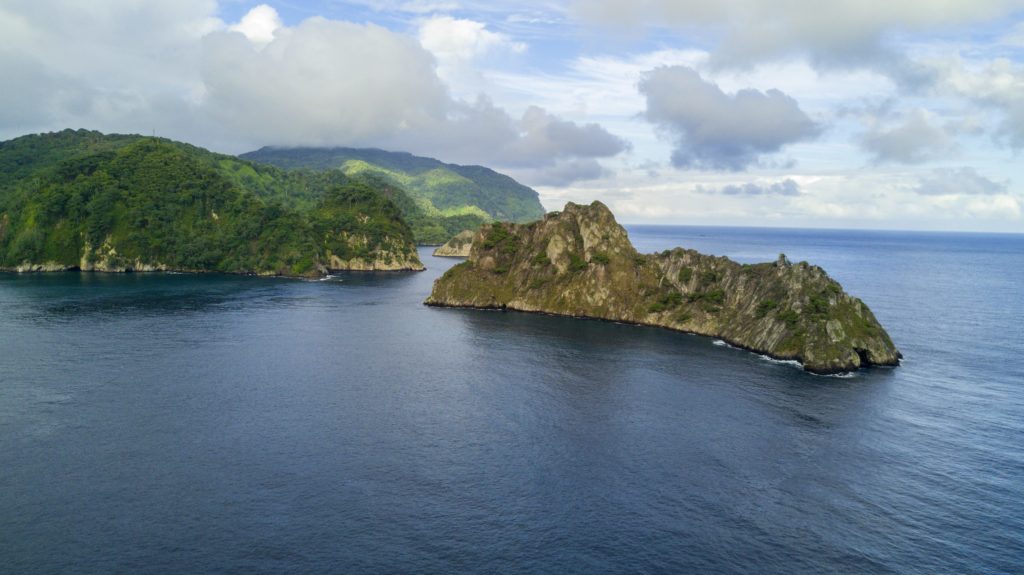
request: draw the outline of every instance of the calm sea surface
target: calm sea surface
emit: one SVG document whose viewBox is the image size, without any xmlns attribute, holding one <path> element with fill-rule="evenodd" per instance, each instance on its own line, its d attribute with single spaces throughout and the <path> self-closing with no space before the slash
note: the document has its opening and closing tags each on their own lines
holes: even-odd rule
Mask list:
<svg viewBox="0 0 1024 575">
<path fill-rule="evenodd" d="M 322 282 L 193 275 L 0 275 L 0 573 L 300 573 L 317 572 L 660 573 L 1023 573 L 1024 553 L 1024 236 L 632 226 L 630 234 L 642 252 L 682 245 L 748 262 L 774 260 L 779 252 L 818 264 L 869 304 L 907 358 L 902 368 L 865 370 L 849 378 L 820 377 L 694 336 L 655 329 L 524 314 L 426 308 L 422 304 L 434 279 L 455 262 L 420 253 L 430 270 L 417 274 L 348 274 Z"/>
</svg>

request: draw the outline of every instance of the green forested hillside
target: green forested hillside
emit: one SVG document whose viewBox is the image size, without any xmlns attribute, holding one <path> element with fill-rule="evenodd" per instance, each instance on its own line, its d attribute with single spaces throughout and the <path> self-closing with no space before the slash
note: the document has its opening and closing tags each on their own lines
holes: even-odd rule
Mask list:
<svg viewBox="0 0 1024 575">
<path fill-rule="evenodd" d="M 252 163 L 163 139 L 68 130 L 57 133 L 27 136 L 0 143 L 0 268 L 25 270 L 82 268 L 114 271 L 164 269 L 296 275 L 314 275 L 330 269 L 421 269 L 409 227 L 402 221 L 398 207 L 370 182 L 350 178 L 339 172 L 288 171 Z"/>
<path fill-rule="evenodd" d="M 264 148 L 240 156 L 245 159 L 271 164 L 283 168 L 305 168 L 317 170 L 339 170 L 352 177 L 369 177 L 378 182 L 387 183 L 398 192 L 405 191 L 410 201 L 401 202 L 396 200 L 420 243 L 442 243 L 461 230 L 475 228 L 492 220 L 523 222 L 539 219 L 544 213 L 536 192 L 507 176 L 481 166 L 463 166 L 443 163 L 435 159 L 373 149 L 337 148 Z"/>
</svg>

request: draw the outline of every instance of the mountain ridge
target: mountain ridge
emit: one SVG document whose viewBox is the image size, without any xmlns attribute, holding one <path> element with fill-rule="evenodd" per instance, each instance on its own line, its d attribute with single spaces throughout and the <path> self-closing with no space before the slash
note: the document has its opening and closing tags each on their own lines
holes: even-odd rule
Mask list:
<svg viewBox="0 0 1024 575">
<path fill-rule="evenodd" d="M 525 222 L 539 219 L 545 213 L 537 192 L 506 175 L 484 166 L 455 164 L 406 152 L 393 152 L 375 148 L 332 147 L 328 148 L 303 147 L 266 147 L 242 154 L 241 158 L 287 169 L 339 170 L 351 176 L 361 175 L 379 178 L 405 190 L 414 201 L 415 206 L 402 211 L 412 226 L 418 242 L 422 244 L 441 244 L 462 230 L 477 227 L 490 221 L 506 221 Z"/>
</svg>

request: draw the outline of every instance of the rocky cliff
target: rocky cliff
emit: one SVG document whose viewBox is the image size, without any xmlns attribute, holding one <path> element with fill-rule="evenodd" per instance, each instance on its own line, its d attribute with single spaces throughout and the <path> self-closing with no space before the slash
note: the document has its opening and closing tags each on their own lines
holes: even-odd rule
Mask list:
<svg viewBox="0 0 1024 575">
<path fill-rule="evenodd" d="M 440 257 L 468 257 L 473 240 L 476 234 L 473 230 L 464 230 L 453 237 L 448 241 L 434 250 L 433 255 Z"/>
<path fill-rule="evenodd" d="M 901 355 L 865 303 L 847 293 L 820 268 L 803 262 L 794 265 L 781 255 L 776 262 L 748 265 L 679 248 L 658 254 L 640 255 L 630 243 L 627 234 L 604 204 L 596 202 L 588 206 L 568 204 L 562 212 L 549 213 L 543 220 L 524 225 L 495 223 L 482 227 L 474 237 L 467 261 L 450 269 L 435 284 L 427 305 L 518 310 L 637 323 L 720 338 L 733 345 L 780 359 L 798 360 L 808 371 L 823 374 L 841 373 L 872 365 L 898 365 Z"/>
</svg>

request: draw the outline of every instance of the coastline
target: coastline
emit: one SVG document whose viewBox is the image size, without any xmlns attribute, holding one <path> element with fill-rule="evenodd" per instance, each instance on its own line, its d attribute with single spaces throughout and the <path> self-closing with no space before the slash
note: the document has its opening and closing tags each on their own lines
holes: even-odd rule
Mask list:
<svg viewBox="0 0 1024 575">
<path fill-rule="evenodd" d="M 314 274 L 288 274 L 272 272 L 236 271 L 165 268 L 139 269 L 83 269 L 77 266 L 67 266 L 59 268 L 45 267 L 41 269 L 26 269 L 6 267 L 0 267 L 1 274 L 21 275 L 75 273 L 123 274 L 162 274 L 225 275 L 236 276 L 311 280 L 324 278 L 335 273 L 395 273 L 418 272 L 426 271 L 427 267 L 416 268 L 408 267 L 389 269 L 327 269 Z"/>
<path fill-rule="evenodd" d="M 657 323 L 600 317 L 596 316 L 568 314 L 520 308 L 512 305 L 476 306 L 444 303 L 428 299 L 423 304 L 429 307 L 476 310 L 481 311 L 510 311 L 520 313 L 623 324 L 632 326 L 656 328 L 684 334 L 710 338 L 720 340 L 732 347 L 778 361 L 795 361 L 799 363 L 802 370 L 814 375 L 831 376 L 853 373 L 861 369 L 877 367 L 898 367 L 903 356 L 899 353 L 899 358 L 892 364 L 870 362 L 865 358 L 861 358 L 862 364 L 859 368 L 847 369 L 816 369 L 807 365 L 802 357 L 797 354 L 790 355 L 776 354 L 770 351 L 756 348 L 743 344 L 723 335 L 710 333 L 702 333 Z"/>
</svg>

